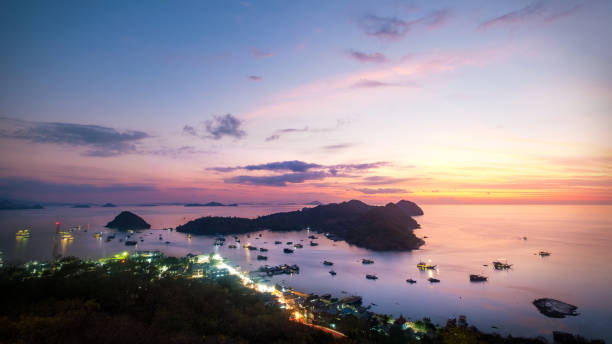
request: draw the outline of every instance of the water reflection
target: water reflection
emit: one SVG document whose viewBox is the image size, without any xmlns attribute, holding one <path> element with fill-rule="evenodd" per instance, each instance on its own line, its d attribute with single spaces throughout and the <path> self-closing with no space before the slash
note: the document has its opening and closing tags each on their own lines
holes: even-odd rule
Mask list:
<svg viewBox="0 0 612 344">
<path fill-rule="evenodd" d="M 56 219 L 73 224 L 90 224 L 90 231 L 75 230 L 73 242 L 57 242 L 57 252 L 66 255 L 97 258 L 125 251 L 146 250 L 160 250 L 168 255 L 183 256 L 189 253 L 199 254 L 216 253 L 229 258 L 245 270 L 255 270 L 262 265 L 298 264 L 300 274 L 273 276 L 272 282 L 292 286 L 305 292 L 330 293 L 335 297 L 351 294 L 362 295 L 365 304 L 374 303 L 373 311 L 414 318 L 431 317 L 435 322 L 444 323 L 449 316 L 467 315 L 469 321 L 485 331 L 496 325 L 502 334 L 533 335 L 549 335 L 553 329 L 577 332 L 589 337 L 609 338 L 609 310 L 612 306 L 608 288 L 612 283 L 612 270 L 608 268 L 612 257 L 612 207 L 519 206 L 430 206 L 424 209 L 427 215 L 417 218 L 422 228 L 416 231 L 417 237 L 427 236 L 427 244 L 415 252 L 373 252 L 328 239 L 311 231 L 280 233 L 263 232 L 236 236 L 240 242 L 227 235 L 225 246 L 214 246 L 215 238 L 195 235 L 190 238 L 181 233 L 157 230 L 137 231 L 138 242 L 135 247 L 125 246 L 125 233 L 117 233 L 115 239 L 105 241 L 112 231 L 102 227 L 121 210 L 96 208 L 75 210 L 62 208 L 46 209 L 33 216 L 28 211 L 8 212 L 0 220 L 1 228 L 20 228 L 31 223 L 32 239 L 15 242 L 15 230 L 0 230 L 0 251 L 4 251 L 6 260 L 49 259 L 56 232 L 52 225 Z M 155 228 L 175 226 L 204 215 L 255 216 L 272 212 L 293 210 L 286 208 L 268 209 L 242 206 L 229 209 L 195 209 L 180 207 L 161 207 L 128 209 L 143 217 Z M 539 297 L 553 297 L 579 306 L 581 316 L 565 319 L 551 319 L 543 317 L 530 302 Z M 256 253 L 242 247 L 244 243 L 268 249 L 266 261 L 256 261 Z M 282 253 L 287 241 L 306 244 L 292 254 Z M 476 272 L 488 275 L 487 283 L 470 283 L 469 275 Z M 495 270 L 492 261 L 512 263 L 512 269 Z M 417 265 L 421 261 L 436 265 L 435 269 L 418 270 Z M 315 234 L 318 246 L 310 246 L 308 236 Z M 537 253 L 543 250 L 553 253 L 544 260 Z M 365 274 L 375 274 L 379 280 L 365 280 Z M 362 258 L 374 260 L 372 265 L 362 265 Z M 324 260 L 335 262 L 333 267 L 323 265 Z M 428 278 L 440 279 L 440 283 L 429 283 Z M 406 278 L 413 278 L 417 283 L 407 283 Z M 103 233 L 98 240 L 93 233 Z M 337 276 L 328 274 L 331 267 Z M 239 249 L 229 249 L 234 243 Z M 529 240 L 522 239 L 528 232 Z"/>
</svg>

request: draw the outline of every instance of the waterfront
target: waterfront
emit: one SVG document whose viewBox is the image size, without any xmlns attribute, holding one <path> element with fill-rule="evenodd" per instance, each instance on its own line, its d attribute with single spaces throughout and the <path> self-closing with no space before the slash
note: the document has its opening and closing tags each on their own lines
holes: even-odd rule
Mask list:
<svg viewBox="0 0 612 344">
<path fill-rule="evenodd" d="M 185 234 L 166 231 L 146 230 L 132 236 L 138 240 L 137 247 L 129 248 L 119 241 L 122 235 L 109 242 L 95 239 L 92 234 L 97 231 L 111 232 L 101 228 L 121 210 L 130 210 L 141 216 L 155 228 L 174 227 L 202 215 L 253 216 L 299 208 L 300 206 L 266 207 L 247 206 L 207 208 L 189 208 L 178 206 L 101 208 L 80 209 L 58 208 L 2 212 L 2 250 L 5 259 L 22 261 L 52 257 L 55 221 L 60 221 L 63 228 L 80 225 L 83 230 L 74 232 L 74 240 L 59 242 L 58 254 L 97 258 L 127 250 L 160 250 L 168 255 L 183 256 L 188 253 L 204 253 L 217 252 L 248 270 L 256 270 L 260 265 L 298 264 L 301 274 L 275 276 L 271 280 L 305 291 L 342 297 L 345 293 L 363 296 L 364 306 L 373 303 L 372 311 L 417 319 L 429 316 L 434 322 L 444 323 L 449 316 L 467 315 L 470 322 L 485 331 L 498 331 L 503 334 L 550 336 L 552 329 L 578 333 L 590 338 L 610 339 L 609 325 L 612 320 L 610 293 L 612 277 L 609 267 L 612 256 L 608 249 L 612 243 L 610 206 L 512 206 L 424 205 L 425 216 L 415 218 L 423 227 L 415 232 L 420 237 L 427 236 L 427 244 L 417 251 L 400 253 L 376 253 L 327 240 L 317 233 L 319 246 L 309 246 L 308 232 L 271 233 L 263 232 L 259 240 L 257 234 L 243 235 L 237 249 L 229 249 L 234 239 L 228 236 L 225 246 L 214 247 L 214 238 L 193 236 L 190 241 Z M 530 302 L 540 297 L 553 297 L 578 306 L 579 316 L 562 319 L 545 318 Z M 269 249 L 267 262 L 256 261 L 257 252 L 241 248 L 246 243 Z M 491 261 L 506 258 L 514 267 L 508 271 L 493 271 Z M 420 259 L 432 261 L 439 269 L 429 272 L 418 272 L 416 265 Z M 487 283 L 469 283 L 469 273 L 483 273 L 490 277 Z M 28 226 L 33 236 L 25 240 L 15 240 L 15 230 Z M 305 245 L 290 255 L 283 253 L 287 240 Z M 333 261 L 337 276 L 331 276 L 323 260 Z M 426 280 L 430 273 L 442 281 L 432 286 Z M 553 254 L 545 259 L 535 254 L 543 249 Z M 370 258 L 376 262 L 371 265 L 362 265 L 359 258 Z M 375 281 L 364 279 L 370 272 L 380 277 Z M 413 286 L 404 281 L 411 277 L 418 281 Z M 283 245 L 274 245 L 275 240 L 283 241 Z M 164 240 L 157 239 L 160 232 Z"/>
</svg>

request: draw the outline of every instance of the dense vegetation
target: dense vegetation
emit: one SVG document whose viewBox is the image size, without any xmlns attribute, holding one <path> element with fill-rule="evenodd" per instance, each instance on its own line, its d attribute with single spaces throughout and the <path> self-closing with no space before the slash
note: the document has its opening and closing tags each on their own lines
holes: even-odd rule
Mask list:
<svg viewBox="0 0 612 344">
<path fill-rule="evenodd" d="M 312 208 L 306 208 L 297 211 L 278 213 L 251 219 L 228 217 L 205 217 L 194 220 L 177 227 L 177 231 L 199 234 L 239 234 L 264 229 L 275 231 L 284 231 L 301 230 L 309 227 L 314 230 L 331 233 L 335 237 L 345 240 L 350 244 L 374 250 L 406 250 L 415 249 L 424 244 L 423 240 L 415 236 L 413 230 L 420 226 L 409 214 L 423 213 L 414 203 L 405 201 L 398 205 L 390 203 L 385 206 L 371 206 L 356 200 L 351 201 L 335 204 L 322 205 Z"/>
<path fill-rule="evenodd" d="M 111 263 L 103 267 L 75 259 L 65 258 L 60 269 L 41 277 L 28 278 L 23 268 L 5 268 L 0 274 L 0 343 L 248 343 L 325 343 L 333 340 L 328 334 L 288 321 L 288 316 L 270 297 L 245 288 L 236 279 L 229 277 L 217 280 L 191 279 L 167 275 L 158 278 L 160 272 L 153 264 L 133 262 L 129 260 L 124 263 Z"/>
<path fill-rule="evenodd" d="M 105 227 L 110 228 L 121 230 L 126 230 L 130 229 L 134 230 L 139 229 L 147 229 L 151 228 L 150 224 L 149 224 L 143 219 L 139 216 L 135 214 L 128 211 L 123 211 L 118 215 L 110 222 Z"/>
</svg>

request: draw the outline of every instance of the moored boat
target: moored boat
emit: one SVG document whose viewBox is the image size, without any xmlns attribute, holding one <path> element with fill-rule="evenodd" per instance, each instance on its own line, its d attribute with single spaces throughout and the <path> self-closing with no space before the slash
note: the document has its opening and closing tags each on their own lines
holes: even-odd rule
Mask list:
<svg viewBox="0 0 612 344">
<path fill-rule="evenodd" d="M 427 279 L 429 280 L 428 281 L 431 283 L 439 283 L 440 281 L 441 280 L 431 277 Z"/>
<path fill-rule="evenodd" d="M 375 280 L 379 278 L 376 275 L 366 274 L 366 279 L 368 279 Z"/>
<path fill-rule="evenodd" d="M 31 234 L 29 230 L 30 229 L 21 229 L 16 232 L 16 237 L 19 238 L 28 238 L 32 235 Z"/>
<path fill-rule="evenodd" d="M 282 251 L 284 251 L 284 253 L 290 254 L 294 252 L 293 250 L 286 248 Z"/>
<path fill-rule="evenodd" d="M 482 275 L 474 274 L 470 274 L 470 281 L 473 282 L 486 282 L 488 279 L 488 277 Z"/>
<path fill-rule="evenodd" d="M 544 251 L 540 251 L 539 254 L 541 257 L 550 256 L 551 254 L 550 252 Z"/>
<path fill-rule="evenodd" d="M 326 261 L 326 260 L 322 263 L 327 266 L 332 266 L 334 263 L 330 261 Z"/>
<path fill-rule="evenodd" d="M 257 260 L 267 260 L 268 258 L 267 256 L 261 255 L 257 255 Z"/>
<path fill-rule="evenodd" d="M 494 261 L 493 264 L 495 269 L 498 270 L 503 270 L 510 269 L 512 266 L 512 264 L 508 264 L 503 262 L 498 261 Z"/>
<path fill-rule="evenodd" d="M 410 278 L 406 280 L 407 283 L 414 284 L 416 283 L 416 280 L 415 280 L 411 278 Z"/>
<path fill-rule="evenodd" d="M 374 262 L 373 260 L 367 259 L 366 260 L 365 258 L 361 260 L 362 264 L 373 264 Z"/>
<path fill-rule="evenodd" d="M 337 273 L 333 270 L 331 270 L 329 271 L 330 275 L 335 276 Z"/>
</svg>

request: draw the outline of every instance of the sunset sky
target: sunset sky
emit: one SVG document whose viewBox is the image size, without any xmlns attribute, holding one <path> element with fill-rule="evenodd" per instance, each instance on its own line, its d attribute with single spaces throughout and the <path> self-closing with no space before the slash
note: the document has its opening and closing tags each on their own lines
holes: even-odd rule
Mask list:
<svg viewBox="0 0 612 344">
<path fill-rule="evenodd" d="M 0 5 L 0 198 L 47 202 L 299 202 L 359 199 L 376 204 L 406 199 L 424 203 L 612 203 L 612 1 L 250 1 L 4 1 Z"/>
</svg>

